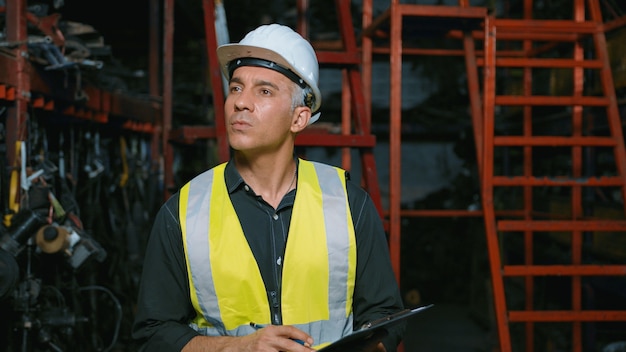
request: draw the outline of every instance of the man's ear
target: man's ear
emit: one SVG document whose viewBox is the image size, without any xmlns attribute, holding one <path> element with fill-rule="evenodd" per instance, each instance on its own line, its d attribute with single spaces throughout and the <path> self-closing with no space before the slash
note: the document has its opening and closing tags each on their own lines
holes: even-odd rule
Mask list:
<svg viewBox="0 0 626 352">
<path fill-rule="evenodd" d="M 312 115 L 310 108 L 305 106 L 301 106 L 294 109 L 292 122 L 291 131 L 295 133 L 298 133 L 308 126 L 308 123 Z"/>
</svg>

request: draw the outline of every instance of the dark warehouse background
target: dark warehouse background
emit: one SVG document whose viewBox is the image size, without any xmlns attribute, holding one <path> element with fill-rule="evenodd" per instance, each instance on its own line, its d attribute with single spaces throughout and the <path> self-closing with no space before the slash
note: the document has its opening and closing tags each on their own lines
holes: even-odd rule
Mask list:
<svg viewBox="0 0 626 352">
<path fill-rule="evenodd" d="M 138 348 L 130 337 L 134 304 L 141 267 L 142 252 L 151 224 L 151 219 L 162 202 L 163 175 L 148 162 L 150 139 L 129 134 L 121 142 L 118 129 L 79 123 L 46 112 L 34 111 L 38 123 L 28 126 L 35 143 L 50 150 L 65 150 L 69 161 L 69 140 L 75 141 L 74 150 L 85 151 L 85 162 L 94 176 L 84 176 L 86 170 L 78 170 L 77 183 L 66 185 L 51 176 L 50 184 L 62 188 L 64 197 L 58 197 L 69 213 L 74 211 L 85 232 L 76 234 L 90 240 L 89 261 L 69 260 L 33 252 L 18 262 L 21 269 L 34 258 L 34 278 L 45 277 L 18 288 L 23 295 L 11 306 L 0 303 L 0 350 L 19 351 L 24 341 L 34 341 L 30 350 L 56 351 L 52 343 L 60 336 L 58 351 L 134 351 Z M 419 317 L 405 341 L 405 351 L 495 351 L 497 346 L 487 248 L 482 217 L 427 218 L 402 218 L 402 246 L 401 289 L 408 307 L 435 302 L 435 308 Z M 403 89 L 403 172 L 412 176 L 403 178 L 402 209 L 476 209 L 480 207 L 480 183 L 468 103 L 466 69 L 463 60 L 453 57 L 421 57 L 406 59 L 407 86 Z M 67 38 L 78 44 L 68 50 L 78 52 L 88 43 L 91 59 L 103 63 L 102 67 L 86 67 L 80 78 L 105 90 L 149 100 L 150 27 L 150 0 L 110 1 L 29 1 L 32 10 L 43 14 L 59 12 L 63 29 L 77 34 Z M 172 127 L 209 124 L 213 122 L 212 95 L 208 72 L 201 0 L 175 0 Z M 230 39 L 236 41 L 261 23 L 275 22 L 296 26 L 295 1 L 223 0 Z M 388 56 L 375 57 L 371 130 L 377 138 L 376 159 L 384 205 L 388 205 L 389 101 Z M 178 186 L 216 162 L 215 145 L 209 140 L 175 146 L 174 180 Z M 333 40 L 339 37 L 333 0 L 311 0 L 308 14 L 311 40 Z M 626 347 L 610 350 L 608 346 L 626 345 L 626 324 L 585 326 L 585 338 L 598 343 L 585 351 L 611 352 L 626 351 Z M 341 83 L 333 70 L 321 74 L 324 97 L 322 123 L 338 123 L 341 118 Z M 626 307 L 626 281 L 597 277 L 588 287 L 595 287 L 595 304 Z M 539 303 L 549 308 L 571 300 L 570 283 L 564 278 L 538 279 Z M 567 337 L 572 332 L 556 323 L 548 325 L 536 341 L 537 351 L 556 352 L 572 350 Z M 62 328 L 28 335 L 34 315 L 26 291 L 38 289 L 41 293 L 37 308 L 45 307 L 45 318 Z M 536 12 L 546 17 L 569 18 L 573 0 L 535 0 Z M 493 12 L 515 18 L 521 16 L 524 0 L 476 0 L 470 4 L 489 7 Z M 545 262 L 564 261 L 569 255 L 561 245 L 545 238 L 536 244 L 536 260 Z M 626 256 L 626 242 L 611 242 L 598 252 L 599 260 L 622 261 Z M 595 195 L 596 208 L 611 213 L 624 202 L 609 191 Z M 336 147 L 308 149 L 308 156 L 336 163 L 342 157 Z M 547 133 L 564 129 L 566 117 L 546 110 L 547 122 L 540 127 Z M 542 167 L 565 168 L 569 162 L 538 152 Z M 618 16 L 626 15 L 626 0 L 600 0 Z M 626 116 L 626 83 L 616 87 L 622 119 Z M 352 1 L 355 30 L 360 31 L 361 1 Z M 607 165 L 614 161 L 602 153 L 597 173 L 614 171 Z M 450 5 L 457 1 L 434 0 L 430 1 L 408 0 L 403 3 Z M 389 1 L 376 0 L 374 17 L 387 8 Z M 512 304 L 521 304 L 524 294 L 520 288 L 511 295 Z M 522 261 L 522 253 L 512 250 L 505 253 L 512 262 Z M 515 168 L 516 154 L 502 158 L 504 166 Z M 123 142 L 130 152 L 123 155 L 112 150 Z M 91 149 L 96 138 L 103 140 L 104 150 Z M 35 216 L 21 214 L 25 229 Z M 513 338 L 522 341 L 522 328 L 513 331 Z M 46 197 L 35 189 L 31 202 Z M 553 205 L 550 193 L 539 206 Z M 112 165 L 111 170 L 98 171 L 100 163 Z M 538 84 L 549 90 L 550 76 Z M 359 167 L 354 168 L 355 178 L 361 177 Z M 607 126 L 594 126 L 604 134 Z M 120 180 L 121 169 L 129 179 Z M 162 2 L 156 10 L 162 18 Z M 71 129 L 82 136 L 68 135 Z M 69 272 L 58 268 L 71 265 Z M 512 130 L 522 127 L 510 124 Z M 626 40 L 617 47 L 626 47 Z"/>
</svg>

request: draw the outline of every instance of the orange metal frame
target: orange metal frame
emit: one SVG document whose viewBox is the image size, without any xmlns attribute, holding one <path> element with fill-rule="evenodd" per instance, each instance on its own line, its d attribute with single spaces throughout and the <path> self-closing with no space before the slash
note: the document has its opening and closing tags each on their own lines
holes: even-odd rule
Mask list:
<svg viewBox="0 0 626 352">
<path fill-rule="evenodd" d="M 584 276 L 617 276 L 626 273 L 626 265 L 589 265 L 582 262 L 582 236 L 584 232 L 613 231 L 626 232 L 626 222 L 612 219 L 591 219 L 582 214 L 583 187 L 621 187 L 622 198 L 626 200 L 626 152 L 606 48 L 605 32 L 625 25 L 625 18 L 615 19 L 609 23 L 603 23 L 598 0 L 587 0 L 590 20 L 585 17 L 585 4 L 583 0 L 574 1 L 574 18 L 570 20 L 532 20 L 532 0 L 526 0 L 524 19 L 498 19 L 487 15 L 486 9 L 469 7 L 468 1 L 460 0 L 458 6 L 432 6 L 401 4 L 396 0 L 391 2 L 390 8 L 375 20 L 371 16 L 372 0 L 364 0 L 364 20 L 363 57 L 365 86 L 370 87 L 371 77 L 369 73 L 373 54 L 388 54 L 391 66 L 390 107 L 390 207 L 388 211 L 392 259 L 399 280 L 401 231 L 399 222 L 403 216 L 431 217 L 436 216 L 484 216 L 493 291 L 493 301 L 501 351 L 512 351 L 510 323 L 524 323 L 526 333 L 525 349 L 532 352 L 534 346 L 534 322 L 572 322 L 572 350 L 582 351 L 582 323 L 593 321 L 626 321 L 626 311 L 591 311 L 582 309 L 582 280 Z M 401 64 L 403 55 L 464 55 L 467 69 L 471 111 L 482 190 L 483 211 L 445 210 L 428 210 L 412 211 L 400 209 L 401 181 Z M 424 22 L 448 18 L 446 36 L 463 40 L 464 50 L 456 51 L 402 47 L 403 21 L 407 17 L 417 17 Z M 532 279 L 537 276 L 572 276 L 572 308 L 564 311 L 535 311 L 533 299 L 534 285 Z M 572 263 L 568 265 L 535 265 L 533 258 L 533 234 L 547 231 L 570 232 Z M 572 136 L 533 136 L 533 106 L 572 106 Z M 572 191 L 570 220 L 546 215 L 539 221 L 533 209 L 533 189 L 539 187 L 569 187 Z M 532 163 L 533 148 L 546 147 L 571 147 L 572 173 L 556 178 L 550 176 L 533 176 Z M 573 94 L 566 96 L 539 96 L 532 93 L 532 73 L 535 68 L 560 69 L 567 68 L 573 71 Z M 581 172 L 584 147 L 612 147 L 617 168 L 615 176 L 587 177 Z M 523 175 L 510 177 L 495 175 L 495 149 L 520 146 L 523 150 Z M 521 136 L 496 135 L 496 107 L 517 106 L 522 108 L 523 132 Z M 604 107 L 610 129 L 610 137 L 583 136 L 583 110 L 588 107 Z M 523 232 L 525 261 L 523 265 L 509 265 L 502 256 L 501 239 L 508 232 Z M 501 95 L 496 84 L 497 72 L 508 67 L 523 68 L 523 93 L 519 95 Z M 496 209 L 494 202 L 494 187 L 522 187 L 524 196 L 522 209 Z M 521 311 L 510 310 L 506 304 L 505 277 L 523 277 L 525 286 L 525 308 Z M 583 70 L 596 70 L 601 77 L 602 91 L 600 96 L 583 95 Z M 548 50 L 560 42 L 574 43 L 573 58 L 540 58 L 540 50 Z M 584 59 L 583 38 L 592 38 L 596 59 Z M 389 42 L 389 47 L 374 47 L 371 40 L 382 28 Z M 522 51 L 506 51 L 501 42 L 522 41 Z M 483 41 L 483 51 L 475 51 L 474 41 Z M 477 20 L 477 29 L 467 25 L 469 19 Z M 478 73 L 478 67 L 482 68 L 482 77 Z"/>
<path fill-rule="evenodd" d="M 425 23 L 425 30 L 435 30 L 447 35 L 453 35 L 465 28 L 460 37 L 464 45 L 464 50 L 456 51 L 437 49 L 407 49 L 407 55 L 463 55 L 465 58 L 470 96 L 470 104 L 477 144 L 481 139 L 482 104 L 480 97 L 480 85 L 476 63 L 474 41 L 471 36 L 472 31 L 480 28 L 487 15 L 486 8 L 470 7 L 463 0 L 461 6 L 441 6 L 402 4 L 397 0 L 391 2 L 389 9 L 375 19 L 371 18 L 372 0 L 363 1 L 364 26 L 362 52 L 365 72 L 371 71 L 372 54 L 388 53 L 390 66 L 390 91 L 389 180 L 389 208 L 386 213 L 389 221 L 390 252 L 397 279 L 400 283 L 401 217 L 406 216 L 482 216 L 482 211 L 448 210 L 401 210 L 401 184 L 402 104 L 401 100 L 402 64 L 402 57 L 406 50 L 402 47 L 403 27 L 403 19 L 408 18 L 416 18 Z M 389 47 L 373 47 L 372 38 L 381 30 L 385 32 L 384 36 L 389 38 Z M 365 87 L 371 87 L 371 75 L 366 75 Z M 482 153 L 477 153 L 480 165 Z"/>
</svg>

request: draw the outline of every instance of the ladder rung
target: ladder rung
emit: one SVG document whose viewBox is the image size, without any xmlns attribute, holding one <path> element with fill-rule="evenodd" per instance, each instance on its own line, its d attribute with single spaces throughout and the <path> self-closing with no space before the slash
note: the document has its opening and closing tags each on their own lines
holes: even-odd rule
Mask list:
<svg viewBox="0 0 626 352">
<path fill-rule="evenodd" d="M 431 30 L 435 29 L 449 31 L 453 29 L 465 29 L 472 28 L 479 29 L 484 20 L 487 16 L 487 10 L 485 7 L 471 6 L 454 6 L 403 4 L 396 4 L 394 13 L 403 18 L 414 19 L 422 28 Z M 377 31 L 389 32 L 390 22 L 393 14 L 390 7 L 373 20 L 371 24 L 362 30 L 362 35 L 368 37 L 374 37 Z"/>
<path fill-rule="evenodd" d="M 297 138 L 295 143 L 299 146 L 319 146 L 342 147 L 374 147 L 376 143 L 376 137 L 373 135 L 349 135 L 333 134 L 312 130 L 301 133 Z M 184 126 L 170 132 L 169 139 L 171 141 L 186 144 L 192 143 L 194 140 L 216 138 L 216 133 L 215 128 L 211 126 Z"/>
<path fill-rule="evenodd" d="M 574 42 L 580 40 L 581 35 L 572 33 L 549 33 L 537 32 L 533 33 L 523 32 L 516 32 L 512 31 L 512 32 L 497 33 L 497 40 L 502 41 L 521 41 L 525 40 L 549 42 Z M 476 40 L 480 40 L 484 39 L 485 35 L 484 31 L 472 31 L 472 37 Z M 464 33 L 460 31 L 451 31 L 450 36 L 454 38 L 463 38 Z M 504 50 L 497 50 L 500 54 L 507 52 Z"/>
<path fill-rule="evenodd" d="M 506 231 L 609 231 L 626 232 L 626 220 L 501 220 L 497 222 L 497 230 Z"/>
<path fill-rule="evenodd" d="M 537 32 L 546 33 L 568 33 L 591 34 L 602 31 L 602 24 L 588 21 L 582 22 L 570 20 L 535 20 L 513 19 L 494 19 L 494 25 L 498 33 L 504 32 L 531 33 Z"/>
<path fill-rule="evenodd" d="M 317 51 L 317 58 L 320 65 L 330 64 L 343 65 L 361 65 L 361 55 L 357 52 L 353 52 L 355 53 L 345 51 L 341 52 L 321 51 Z"/>
<path fill-rule="evenodd" d="M 493 186 L 575 186 L 598 187 L 608 187 L 623 186 L 624 184 L 623 180 L 619 177 L 614 176 L 610 176 L 582 178 L 558 177 L 545 177 L 509 176 L 493 176 Z"/>
<path fill-rule="evenodd" d="M 495 59 L 495 67 L 521 67 L 544 68 L 573 68 L 580 67 L 590 69 L 600 69 L 604 67 L 600 60 L 586 60 L 564 59 L 531 58 L 513 57 L 501 57 Z M 484 67 L 484 58 L 477 58 L 477 64 Z"/>
<path fill-rule="evenodd" d="M 476 20 L 481 21 L 485 19 L 487 15 L 487 8 L 475 6 L 452 6 L 430 5 L 402 4 L 397 4 L 397 10 L 404 16 L 416 17 L 421 21 L 431 18 L 442 18 L 459 20 L 459 24 L 462 27 L 467 20 Z"/>
<path fill-rule="evenodd" d="M 168 141 L 176 142 L 183 144 L 191 144 L 197 140 L 217 138 L 217 133 L 215 127 L 211 126 L 182 126 L 171 130 L 168 137 Z"/>
<path fill-rule="evenodd" d="M 518 105 L 537 106 L 569 106 L 573 105 L 592 106 L 609 106 L 609 99 L 605 97 L 597 97 L 583 96 L 579 97 L 567 96 L 495 96 L 495 105 L 507 105 L 514 106 Z"/>
<path fill-rule="evenodd" d="M 614 146 L 618 143 L 611 137 L 581 136 L 579 137 L 567 136 L 495 136 L 493 143 L 496 146 L 566 146 L 597 146 L 610 147 Z"/>
<path fill-rule="evenodd" d="M 580 322 L 585 321 L 626 321 L 626 311 L 609 311 L 587 310 L 581 311 L 508 311 L 509 321 L 514 322 L 571 322 L 576 321 Z"/>
<path fill-rule="evenodd" d="M 296 145 L 301 146 L 317 146 L 340 147 L 374 147 L 376 143 L 376 139 L 374 135 L 346 135 L 322 133 L 302 133 L 296 137 Z"/>
<path fill-rule="evenodd" d="M 506 276 L 621 276 L 626 274 L 626 265 L 505 265 L 503 268 L 503 275 Z"/>
</svg>

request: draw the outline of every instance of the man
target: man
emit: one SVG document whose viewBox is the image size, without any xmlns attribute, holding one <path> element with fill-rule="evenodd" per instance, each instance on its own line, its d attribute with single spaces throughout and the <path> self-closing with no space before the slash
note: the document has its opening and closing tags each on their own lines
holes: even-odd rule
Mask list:
<svg viewBox="0 0 626 352">
<path fill-rule="evenodd" d="M 297 158 L 294 149 L 295 136 L 319 117 L 321 94 L 318 87 L 318 64 L 314 50 L 308 42 L 288 27 L 275 24 L 258 27 L 238 43 L 219 46 L 218 55 L 223 72 L 229 81 L 229 91 L 225 103 L 225 117 L 229 143 L 234 152 L 232 159 L 197 176 L 166 202 L 156 217 L 146 252 L 133 336 L 145 342 L 146 351 L 282 351 L 303 352 L 322 348 L 357 329 L 365 323 L 399 311 L 403 306 L 391 267 L 382 224 L 371 199 L 364 190 L 347 179 L 345 171 L 338 168 Z M 375 337 L 359 349 L 365 351 L 393 351 L 399 343 L 403 327 L 380 337 Z"/>
</svg>

